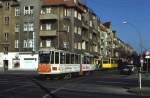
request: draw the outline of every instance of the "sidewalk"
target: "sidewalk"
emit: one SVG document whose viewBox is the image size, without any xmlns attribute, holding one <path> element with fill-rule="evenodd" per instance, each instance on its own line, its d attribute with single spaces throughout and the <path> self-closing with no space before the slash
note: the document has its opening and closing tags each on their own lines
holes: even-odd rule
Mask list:
<svg viewBox="0 0 150 98">
<path fill-rule="evenodd" d="M 9 70 L 7 71 L 0 71 L 0 75 L 4 74 L 15 75 L 38 75 L 38 73 L 36 71 L 32 70 Z"/>
<path fill-rule="evenodd" d="M 143 96 L 150 96 L 150 88 L 146 87 L 148 88 L 143 88 L 141 93 L 140 93 L 138 88 L 136 87 L 127 89 L 127 88 L 112 86 L 101 85 L 91 84 L 82 84 L 70 83 L 72 84 L 68 84 L 61 88 L 61 89 L 65 90 L 81 92 L 97 93 L 113 94 L 122 95 L 129 95 L 138 96 L 136 95 Z"/>
<path fill-rule="evenodd" d="M 134 87 L 136 88 L 131 88 L 127 91 L 134 94 L 146 96 L 150 96 L 150 88 L 148 87 L 142 87 L 141 91 L 139 88 L 140 87 Z"/>
<path fill-rule="evenodd" d="M 142 73 L 142 79 L 146 80 L 150 80 L 150 73 Z M 138 73 L 130 75 L 129 76 L 125 78 L 129 79 L 138 79 Z"/>
</svg>

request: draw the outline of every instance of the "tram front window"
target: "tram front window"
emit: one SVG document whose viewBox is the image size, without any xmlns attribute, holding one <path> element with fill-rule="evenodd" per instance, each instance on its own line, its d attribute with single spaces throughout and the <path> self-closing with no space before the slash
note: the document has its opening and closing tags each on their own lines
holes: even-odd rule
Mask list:
<svg viewBox="0 0 150 98">
<path fill-rule="evenodd" d="M 48 64 L 50 60 L 50 55 L 48 54 L 43 54 L 39 55 L 40 57 L 40 63 L 44 63 Z"/>
<path fill-rule="evenodd" d="M 108 64 L 109 62 L 110 61 L 107 60 L 103 61 L 103 64 Z"/>
</svg>

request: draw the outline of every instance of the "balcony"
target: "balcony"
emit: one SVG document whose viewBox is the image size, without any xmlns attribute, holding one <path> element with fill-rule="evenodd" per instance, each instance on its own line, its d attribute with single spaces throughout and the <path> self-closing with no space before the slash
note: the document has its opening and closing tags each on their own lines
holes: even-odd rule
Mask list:
<svg viewBox="0 0 150 98">
<path fill-rule="evenodd" d="M 0 44 L 0 45 L 7 46 L 11 45 L 10 44 L 10 42 L 3 42 L 1 43 Z"/>
<path fill-rule="evenodd" d="M 90 28 L 89 27 L 87 23 L 86 22 L 82 22 L 82 27 L 86 29 Z"/>
<path fill-rule="evenodd" d="M 82 36 L 82 40 L 89 41 L 89 38 L 86 36 Z"/>
<path fill-rule="evenodd" d="M 92 29 L 94 34 L 98 34 L 98 30 L 97 30 L 94 28 Z"/>
<path fill-rule="evenodd" d="M 40 17 L 41 20 L 57 20 L 58 18 L 59 17 L 55 14 L 41 14 Z"/>
<path fill-rule="evenodd" d="M 43 29 L 41 32 L 40 30 L 39 36 L 43 37 L 50 36 L 57 36 L 57 31 L 55 30 L 46 30 L 44 31 Z"/>
</svg>

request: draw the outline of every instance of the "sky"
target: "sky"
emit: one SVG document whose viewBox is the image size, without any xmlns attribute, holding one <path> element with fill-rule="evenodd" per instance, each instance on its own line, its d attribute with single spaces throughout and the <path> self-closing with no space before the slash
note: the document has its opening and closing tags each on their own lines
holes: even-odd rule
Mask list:
<svg viewBox="0 0 150 98">
<path fill-rule="evenodd" d="M 127 43 L 128 43 L 139 52 L 141 51 L 141 44 L 140 44 L 142 41 L 143 46 L 142 50 L 150 49 L 150 11 L 150 0 L 86 0 L 86 2 L 91 9 L 99 16 L 102 22 L 112 21 L 112 29 L 117 31 L 117 34 L 120 39 Z M 128 24 L 123 24 L 124 21 L 128 22 L 126 23 Z"/>
</svg>

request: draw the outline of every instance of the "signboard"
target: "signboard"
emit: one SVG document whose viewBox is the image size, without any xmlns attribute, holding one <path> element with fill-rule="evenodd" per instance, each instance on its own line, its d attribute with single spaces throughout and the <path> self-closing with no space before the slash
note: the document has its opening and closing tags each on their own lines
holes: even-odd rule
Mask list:
<svg viewBox="0 0 150 98">
<path fill-rule="evenodd" d="M 150 56 L 150 51 L 146 51 L 145 54 L 146 56 Z"/>
<path fill-rule="evenodd" d="M 147 50 L 145 53 L 145 58 L 148 59 L 150 58 L 150 51 Z"/>
<path fill-rule="evenodd" d="M 150 59 L 150 56 L 145 56 L 146 59 Z"/>
</svg>

